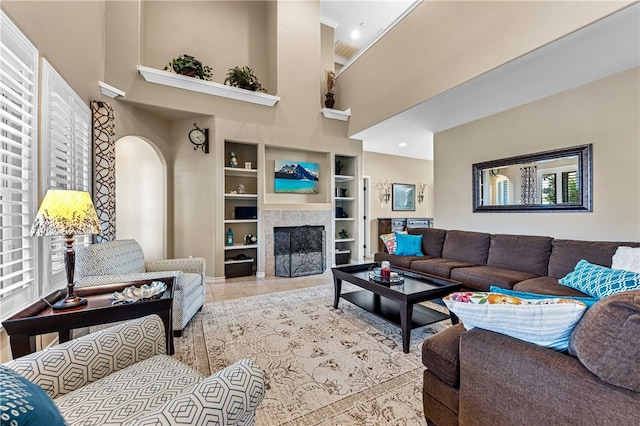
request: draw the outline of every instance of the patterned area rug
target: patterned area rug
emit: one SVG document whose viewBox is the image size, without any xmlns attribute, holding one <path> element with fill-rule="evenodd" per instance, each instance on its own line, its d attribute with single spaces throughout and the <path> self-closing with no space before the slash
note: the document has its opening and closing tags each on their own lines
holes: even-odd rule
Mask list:
<svg viewBox="0 0 640 426">
<path fill-rule="evenodd" d="M 261 425 L 424 425 L 421 390 L 422 384 L 421 344 L 426 337 L 450 325 L 448 320 L 412 331 L 410 354 L 403 354 L 399 327 L 390 324 L 341 299 L 338 309 L 333 309 L 333 285 L 321 286 L 207 304 L 193 320 L 181 338 L 175 338 L 176 356 L 206 376 L 242 358 L 253 358 L 261 365 L 267 377 L 267 393 L 258 410 L 256 424 Z M 428 302 L 428 306 L 443 311 L 442 307 Z M 343 285 L 348 291 L 352 285 Z"/>
</svg>

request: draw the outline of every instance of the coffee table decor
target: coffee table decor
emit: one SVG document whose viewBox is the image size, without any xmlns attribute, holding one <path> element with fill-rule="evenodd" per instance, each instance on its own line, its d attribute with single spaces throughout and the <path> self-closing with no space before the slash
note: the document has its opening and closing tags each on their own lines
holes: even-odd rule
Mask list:
<svg viewBox="0 0 640 426">
<path fill-rule="evenodd" d="M 132 285 L 123 289 L 122 292 L 115 291 L 111 297 L 112 305 L 130 303 L 134 303 L 140 301 L 153 299 L 159 297 L 167 289 L 167 285 L 165 283 L 158 281 L 153 281 L 149 284 L 143 284 L 138 287 Z"/>
<path fill-rule="evenodd" d="M 379 284 L 394 285 L 399 285 L 404 283 L 404 275 L 400 272 L 396 272 L 394 271 L 390 272 L 389 277 L 384 277 L 382 274 L 381 268 L 374 265 L 369 268 L 369 281 L 375 282 Z"/>
</svg>

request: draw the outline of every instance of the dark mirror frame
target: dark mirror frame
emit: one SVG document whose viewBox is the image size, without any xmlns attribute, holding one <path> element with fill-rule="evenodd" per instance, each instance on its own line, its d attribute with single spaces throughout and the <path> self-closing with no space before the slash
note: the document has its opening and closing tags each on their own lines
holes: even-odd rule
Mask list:
<svg viewBox="0 0 640 426">
<path fill-rule="evenodd" d="M 592 144 L 577 146 L 518 156 L 496 160 L 473 164 L 472 169 L 473 212 L 592 212 Z M 578 173 L 580 177 L 579 198 L 581 202 L 573 203 L 518 205 L 482 205 L 482 199 L 481 182 L 482 170 L 491 169 L 512 165 L 545 160 L 557 159 L 578 155 Z"/>
</svg>

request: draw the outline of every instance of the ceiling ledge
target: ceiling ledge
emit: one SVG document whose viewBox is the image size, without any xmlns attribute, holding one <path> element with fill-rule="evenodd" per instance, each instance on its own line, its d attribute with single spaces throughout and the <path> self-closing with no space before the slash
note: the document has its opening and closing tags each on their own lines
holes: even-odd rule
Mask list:
<svg viewBox="0 0 640 426">
<path fill-rule="evenodd" d="M 351 115 L 351 110 L 350 108 L 343 111 L 329 108 L 322 108 L 321 111 L 325 118 L 333 119 L 343 121 L 347 121 Z"/>
<path fill-rule="evenodd" d="M 163 85 L 196 92 L 217 96 L 260 105 L 272 107 L 281 99 L 279 96 L 246 90 L 218 83 L 203 80 L 151 68 L 140 65 L 137 65 L 137 70 L 147 82 Z"/>
</svg>

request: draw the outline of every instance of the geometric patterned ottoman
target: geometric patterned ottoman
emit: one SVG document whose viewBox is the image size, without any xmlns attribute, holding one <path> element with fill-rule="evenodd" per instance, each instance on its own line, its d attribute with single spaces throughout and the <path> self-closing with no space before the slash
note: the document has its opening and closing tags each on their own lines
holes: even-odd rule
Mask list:
<svg viewBox="0 0 640 426">
<path fill-rule="evenodd" d="M 255 411 L 265 394 L 265 380 L 263 372 L 254 361 L 247 359 L 239 361 L 207 378 L 176 359 L 166 355 L 164 326 L 158 315 L 149 315 L 20 358 L 4 364 L 46 391 L 52 398 L 69 425 L 170 425 L 185 424 L 254 425 Z"/>
</svg>

